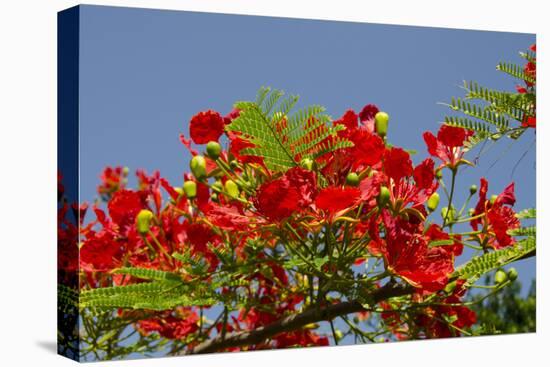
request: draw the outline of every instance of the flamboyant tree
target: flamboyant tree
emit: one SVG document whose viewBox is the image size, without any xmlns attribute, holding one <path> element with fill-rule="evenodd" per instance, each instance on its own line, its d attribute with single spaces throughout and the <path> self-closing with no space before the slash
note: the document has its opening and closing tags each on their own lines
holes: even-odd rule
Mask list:
<svg viewBox="0 0 550 367">
<path fill-rule="evenodd" d="M 535 209 L 516 210 L 513 183 L 494 195 L 484 177 L 478 186 L 457 187 L 454 180 L 465 169 L 475 169 L 465 153 L 481 140 L 508 135 L 516 138 L 535 125 L 535 54 L 527 53 L 528 66 L 523 71 L 504 64 L 499 68 L 526 81 L 517 94 L 491 91 L 469 83 L 466 99 L 479 98 L 489 103 L 485 109 L 456 98 L 450 106 L 495 127 L 463 118 L 447 118 L 436 133 L 424 132 L 428 156 L 413 160 L 409 151 L 391 144 L 388 134 L 389 115 L 368 104 L 358 113 L 350 109 L 334 121 L 317 105 L 295 110 L 298 96 L 285 97 L 281 91 L 261 88 L 255 101 L 237 102 L 227 117 L 211 110 L 197 113 L 189 123 L 190 141 L 183 134 L 180 139 L 191 155 L 189 172 L 183 174 L 183 183 L 170 183 L 157 172 L 137 171 L 138 187 L 127 188 L 128 169 L 108 166 L 103 172 L 98 190 L 102 203 L 73 205 L 72 211 L 77 220 L 70 219 L 71 205 L 63 201 L 63 188 L 60 184 L 59 253 L 61 271 L 78 273 L 78 291 L 61 286 L 60 299 L 80 312 L 79 353 L 83 359 L 120 358 L 132 353 L 169 355 L 337 344 L 341 342 L 368 342 L 475 335 L 476 313 L 469 307 L 500 291 L 516 280 L 518 271 L 501 267 L 535 254 L 535 227 L 521 222 L 535 217 Z M 494 273 L 494 284 L 482 286 L 486 293 L 468 301 L 464 298 L 484 274 Z M 472 249 L 470 259 L 458 265 L 456 260 L 466 247 Z M 470 192 L 465 203 L 456 203 L 457 190 Z M 79 260 L 67 255 L 78 241 Z M 514 125 L 507 120 L 521 121 Z"/>
</svg>

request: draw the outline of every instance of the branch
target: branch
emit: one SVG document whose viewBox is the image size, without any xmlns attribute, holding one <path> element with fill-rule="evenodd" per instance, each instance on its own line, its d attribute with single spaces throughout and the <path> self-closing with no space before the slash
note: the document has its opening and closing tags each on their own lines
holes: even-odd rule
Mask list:
<svg viewBox="0 0 550 367">
<path fill-rule="evenodd" d="M 336 317 L 366 310 L 361 303 L 354 301 L 347 301 L 321 308 L 311 308 L 301 313 L 290 315 L 268 325 L 260 327 L 251 331 L 244 331 L 231 333 L 224 336 L 219 335 L 198 345 L 186 353 L 188 354 L 197 354 L 210 353 L 229 348 L 262 343 L 266 340 L 280 333 L 300 329 L 306 325 L 317 322 L 330 320 Z M 370 296 L 373 304 L 394 297 L 404 295 L 411 293 L 413 289 L 409 287 L 400 286 L 388 284 L 374 291 Z"/>
</svg>

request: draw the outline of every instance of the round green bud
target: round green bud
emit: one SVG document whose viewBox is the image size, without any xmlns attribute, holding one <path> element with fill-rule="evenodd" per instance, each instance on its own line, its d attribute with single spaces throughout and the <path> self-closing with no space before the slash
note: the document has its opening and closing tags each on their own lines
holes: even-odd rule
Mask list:
<svg viewBox="0 0 550 367">
<path fill-rule="evenodd" d="M 495 276 L 495 282 L 496 284 L 500 284 L 504 283 L 507 279 L 508 278 L 507 273 L 500 269 L 496 271 Z"/>
<path fill-rule="evenodd" d="M 206 177 L 206 161 L 203 155 L 196 155 L 191 159 L 190 163 L 190 167 L 191 171 L 196 178 L 200 180 Z"/>
<path fill-rule="evenodd" d="M 435 174 L 437 179 L 440 180 L 438 179 L 442 179 L 443 175 L 442 171 L 443 170 L 440 169 L 436 170 Z"/>
<path fill-rule="evenodd" d="M 143 234 L 145 234 L 149 232 L 150 226 L 151 221 L 154 215 L 153 214 L 150 210 L 144 209 L 138 213 L 138 214 L 136 218 L 136 225 L 138 233 Z"/>
<path fill-rule="evenodd" d="M 212 195 L 210 196 L 212 201 L 217 202 L 219 201 L 219 197 L 217 193 L 213 192 L 215 193 L 210 194 Z"/>
<path fill-rule="evenodd" d="M 346 178 L 346 183 L 351 186 L 358 186 L 360 182 L 360 180 L 358 174 L 354 172 L 349 172 Z"/>
<path fill-rule="evenodd" d="M 437 208 L 439 204 L 440 200 L 440 195 L 436 192 L 434 192 L 428 199 L 427 204 L 428 210 L 431 212 L 435 211 Z"/>
<path fill-rule="evenodd" d="M 515 281 L 518 277 L 518 271 L 514 268 L 510 268 L 507 275 L 509 280 L 511 281 Z"/>
<path fill-rule="evenodd" d="M 227 180 L 225 183 L 225 189 L 227 193 L 230 197 L 235 198 L 239 195 L 239 188 L 237 184 L 233 181 L 231 180 Z"/>
<path fill-rule="evenodd" d="M 470 217 L 474 215 L 475 214 L 475 210 L 474 208 L 470 208 L 468 211 L 468 213 Z"/>
<path fill-rule="evenodd" d="M 391 194 L 388 188 L 384 186 L 381 186 L 379 194 L 377 199 L 378 203 L 378 205 L 382 207 L 386 205 L 389 202 Z"/>
<path fill-rule="evenodd" d="M 301 160 L 300 165 L 303 168 L 307 170 L 313 170 L 315 165 L 315 162 L 310 158 L 306 157 Z"/>
<path fill-rule="evenodd" d="M 341 340 L 343 337 L 344 336 L 342 331 L 337 329 L 338 330 L 335 330 L 334 336 L 336 340 L 337 341 Z"/>
<path fill-rule="evenodd" d="M 233 168 L 233 170 L 238 168 L 239 166 L 239 164 L 237 160 L 233 160 L 229 163 L 232 170 Z"/>
<path fill-rule="evenodd" d="M 477 185 L 473 184 L 474 185 L 471 185 L 469 189 L 470 195 L 474 195 L 477 191 L 478 189 Z"/>
<path fill-rule="evenodd" d="M 191 199 L 196 197 L 197 193 L 197 186 L 196 182 L 189 180 L 190 181 L 185 181 L 183 185 L 183 190 L 186 196 Z"/>
<path fill-rule="evenodd" d="M 215 141 L 209 141 L 206 147 L 206 152 L 208 156 L 209 157 L 214 160 L 218 159 L 221 153 L 221 147 L 219 143 Z"/>
<path fill-rule="evenodd" d="M 490 198 L 490 203 L 493 204 L 494 204 L 498 197 L 497 195 L 492 195 Z"/>
<path fill-rule="evenodd" d="M 127 176 L 129 173 L 129 169 L 126 165 L 124 168 L 123 166 L 122 172 L 124 176 Z"/>
<path fill-rule="evenodd" d="M 386 136 L 387 132 L 389 119 L 389 115 L 385 112 L 379 111 L 375 116 L 375 129 L 379 136 L 384 137 Z"/>
</svg>

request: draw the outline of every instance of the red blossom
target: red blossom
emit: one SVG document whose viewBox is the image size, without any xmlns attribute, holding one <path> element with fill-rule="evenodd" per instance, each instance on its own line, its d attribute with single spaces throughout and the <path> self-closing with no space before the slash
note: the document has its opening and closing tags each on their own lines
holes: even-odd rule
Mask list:
<svg viewBox="0 0 550 367">
<path fill-rule="evenodd" d="M 396 181 L 398 181 L 402 178 L 411 175 L 413 171 L 412 162 L 411 162 L 409 153 L 408 153 L 401 148 L 391 148 L 385 151 L 384 158 L 384 169 L 387 176 L 392 178 Z"/>
<path fill-rule="evenodd" d="M 346 127 L 349 131 L 352 131 L 356 129 L 358 125 L 358 117 L 356 113 L 352 110 L 350 109 L 345 112 L 345 114 L 338 120 L 333 121 L 334 126 L 335 125 L 342 125 Z"/>
<path fill-rule="evenodd" d="M 429 152 L 432 156 L 439 158 L 443 162 L 442 165 L 447 166 L 451 169 L 455 169 L 461 163 L 468 163 L 462 159 L 465 152 L 461 148 L 466 140 L 473 135 L 473 131 L 457 127 L 442 125 L 438 133 L 437 138 L 430 132 L 425 132 L 423 136 Z"/>
<path fill-rule="evenodd" d="M 224 131 L 224 120 L 219 113 L 211 110 L 200 112 L 191 119 L 189 126 L 190 136 L 194 143 L 199 144 L 205 144 L 211 141 L 217 141 Z"/>
<path fill-rule="evenodd" d="M 312 203 L 316 194 L 316 181 L 314 173 L 298 167 L 295 167 L 286 172 L 283 177 L 265 183 L 258 189 L 258 193 L 255 200 L 258 211 L 263 215 L 274 221 L 281 221 L 289 217 L 295 212 L 304 209 Z"/>
<path fill-rule="evenodd" d="M 315 205 L 320 209 L 327 212 L 332 215 L 349 208 L 355 205 L 361 197 L 361 191 L 356 188 L 347 187 L 343 188 L 339 187 L 329 187 L 320 191 L 315 201 Z"/>
<path fill-rule="evenodd" d="M 116 223 L 119 227 L 123 228 L 134 224 L 135 219 L 140 210 L 145 208 L 145 202 L 143 193 L 129 190 L 118 190 L 113 196 L 108 205 L 109 214 L 114 223 Z"/>
</svg>

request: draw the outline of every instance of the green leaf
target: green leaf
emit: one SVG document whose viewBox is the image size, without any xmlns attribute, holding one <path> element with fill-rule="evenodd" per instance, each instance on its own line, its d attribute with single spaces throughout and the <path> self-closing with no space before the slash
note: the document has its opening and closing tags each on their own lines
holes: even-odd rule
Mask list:
<svg viewBox="0 0 550 367">
<path fill-rule="evenodd" d="M 337 132 L 344 127 L 340 126 L 333 127 L 329 124 L 331 120 L 329 116 L 324 113 L 324 108 L 320 106 L 310 106 L 299 110 L 290 115 L 291 112 L 298 100 L 298 96 L 291 96 L 284 98 L 284 92 L 267 88 L 261 88 L 255 102 L 238 102 L 234 105 L 240 112 L 239 116 L 227 126 L 228 130 L 237 133 L 243 138 L 255 145 L 242 150 L 241 154 L 261 157 L 269 169 L 276 171 L 285 171 L 299 164 L 299 159 L 307 157 L 313 158 L 344 148 L 354 146 L 350 141 L 337 137 Z"/>
<path fill-rule="evenodd" d="M 138 278 L 146 280 L 174 280 L 176 281 L 181 280 L 181 276 L 178 273 L 162 271 L 153 269 L 145 268 L 140 268 L 124 267 L 113 270 L 113 273 L 118 274 L 124 274 L 132 276 Z"/>
<path fill-rule="evenodd" d="M 530 209 L 525 209 L 515 214 L 518 219 L 531 219 L 536 218 L 536 209 L 534 208 L 528 208 Z"/>
<path fill-rule="evenodd" d="M 492 251 L 482 255 L 473 258 L 468 262 L 456 268 L 452 278 L 458 278 L 465 279 L 471 283 L 475 282 L 480 277 L 484 274 L 522 258 L 534 255 L 536 248 L 536 241 L 534 237 L 530 237 L 517 242 L 514 246 L 505 248 L 500 250 Z"/>
</svg>

